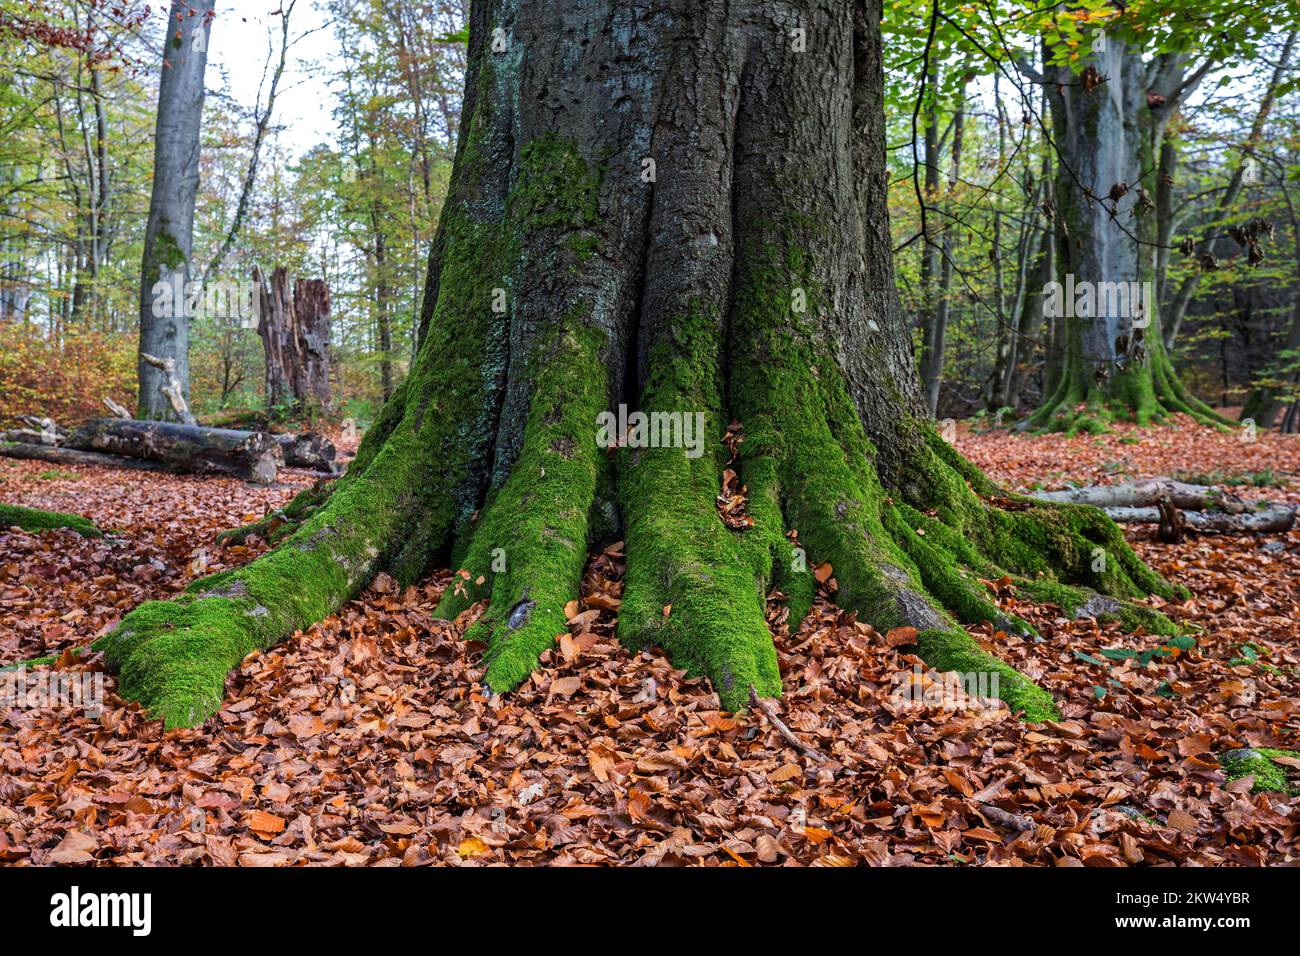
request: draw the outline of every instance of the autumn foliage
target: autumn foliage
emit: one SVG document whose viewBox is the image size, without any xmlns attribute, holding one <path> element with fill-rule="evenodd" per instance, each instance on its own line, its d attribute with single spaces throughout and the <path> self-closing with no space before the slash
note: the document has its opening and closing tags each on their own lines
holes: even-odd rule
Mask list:
<svg viewBox="0 0 1300 956">
<path fill-rule="evenodd" d="M 56 342 L 30 325 L 11 325 L 0 323 L 0 426 L 12 425 L 17 414 L 30 414 L 52 418 L 63 426 L 104 413 L 103 397 L 110 397 L 130 408 L 135 405 L 135 334 L 119 334 L 79 330 L 66 331 Z"/>
</svg>

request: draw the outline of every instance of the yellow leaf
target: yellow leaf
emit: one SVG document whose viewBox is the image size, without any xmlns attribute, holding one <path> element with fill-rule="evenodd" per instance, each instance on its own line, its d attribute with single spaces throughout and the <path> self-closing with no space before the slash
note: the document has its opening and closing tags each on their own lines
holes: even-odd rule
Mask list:
<svg viewBox="0 0 1300 956">
<path fill-rule="evenodd" d="M 489 848 L 482 840 L 477 837 L 469 837 L 460 843 L 457 850 L 458 855 L 464 858 L 478 857 L 488 852 Z"/>
</svg>

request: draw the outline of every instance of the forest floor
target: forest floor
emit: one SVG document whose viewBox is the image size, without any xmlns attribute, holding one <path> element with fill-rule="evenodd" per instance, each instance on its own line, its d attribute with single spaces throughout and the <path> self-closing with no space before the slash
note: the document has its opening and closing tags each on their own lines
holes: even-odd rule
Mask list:
<svg viewBox="0 0 1300 956">
<path fill-rule="evenodd" d="M 481 649 L 459 639 L 468 621 L 440 622 L 430 618 L 448 573 L 402 590 L 385 574 L 336 616 L 246 661 L 228 680 L 225 707 L 199 730 L 166 732 L 115 696 L 109 674 L 104 711 L 6 708 L 0 715 L 0 863 L 478 865 L 499 863 L 716 865 L 1003 864 L 1017 865 L 1272 864 L 1300 862 L 1300 799 L 1250 791 L 1251 778 L 1227 783 L 1214 755 L 1241 746 L 1295 746 L 1300 724 L 1300 529 L 1286 535 L 1203 537 L 1168 546 L 1137 530 L 1128 537 L 1147 560 L 1194 595 L 1162 610 L 1199 630 L 1191 650 L 1168 649 L 1144 667 L 1124 652 L 1156 649 L 1158 639 L 1025 603 L 997 581 L 998 601 L 1034 623 L 1044 643 L 971 629 L 987 646 L 1051 690 L 1061 705 L 1062 721 L 1032 726 L 984 705 L 947 709 L 898 699 L 920 662 L 821 598 L 799 632 L 775 637 L 786 688 L 779 710 L 794 733 L 828 758 L 820 762 L 792 747 L 762 714 L 723 714 L 705 680 L 685 680 L 661 654 L 627 652 L 613 638 L 623 565 L 618 545 L 592 560 L 569 632 L 519 691 L 491 699 L 479 682 Z M 88 541 L 67 530 L 32 534 L 0 529 L 0 662 L 86 645 L 141 600 L 169 596 L 199 575 L 249 560 L 259 546 L 215 548 L 212 536 L 284 502 L 311 479 L 293 475 L 271 489 L 231 481 L 69 468 L 0 459 L 0 500 L 86 515 L 119 535 Z M 1300 502 L 1300 437 L 1260 434 L 1254 443 L 1191 424 L 1072 438 L 975 432 L 962 424 L 956 447 L 1009 487 L 1024 489 L 1175 474 L 1235 486 L 1241 494 Z"/>
</svg>

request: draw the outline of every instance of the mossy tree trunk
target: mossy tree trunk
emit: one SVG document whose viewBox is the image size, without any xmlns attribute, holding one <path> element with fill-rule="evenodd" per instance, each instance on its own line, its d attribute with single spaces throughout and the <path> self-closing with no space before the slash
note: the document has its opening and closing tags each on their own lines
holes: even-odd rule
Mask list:
<svg viewBox="0 0 1300 956">
<path fill-rule="evenodd" d="M 248 566 L 196 582 L 182 599 L 141 606 L 99 644 L 121 675 L 118 689 L 173 725 L 192 725 L 219 706 L 225 673 L 247 653 L 328 615 L 382 569 L 407 582 L 442 564 L 464 570 L 439 607 L 448 618 L 485 599 L 489 603 L 469 635 L 487 643 L 485 683 L 502 693 L 526 679 L 563 629 L 591 547 L 624 536 L 628 561 L 618 634 L 630 648 L 661 645 L 679 665 L 708 676 L 729 709 L 782 688 L 763 600 L 773 586 L 788 596 L 793 622 L 810 606 L 815 564 L 832 563 L 841 602 L 877 628 L 914 627 L 920 655 L 943 670 L 998 671 L 1004 699 L 1033 719 L 1055 714 L 1050 695 L 979 647 L 958 622 L 1025 628 L 1001 616 L 978 579 L 1010 572 L 1030 591 L 1072 609 L 1142 614 L 1119 599 L 1173 590 L 1140 562 L 1100 510 L 1007 498 L 938 437 L 927 420 L 894 281 L 887 210 L 879 3 L 650 2 L 614 6 L 575 0 L 557 6 L 483 0 L 473 5 L 463 125 L 446 205 L 432 252 L 417 356 L 409 375 L 372 425 L 345 477 L 300 496 L 268 527 L 278 546 Z M 735 467 L 747 488 L 748 529 L 727 528 L 715 506 L 728 456 L 721 439 L 733 418 L 744 431 Z M 617 452 L 603 447 L 601 416 L 620 407 L 668 416 L 679 426 L 658 443 L 635 431 Z M 1170 626 L 1147 612 L 1149 627 Z"/>
<path fill-rule="evenodd" d="M 1176 151 L 1165 148 L 1168 123 L 1200 77 L 1189 74 L 1187 54 L 1167 53 L 1145 60 L 1141 51 L 1111 37 L 1079 63 L 1077 73 L 1068 66 L 1048 67 L 1046 79 L 1057 160 L 1055 192 L 1057 297 L 1044 296 L 1050 317 L 1063 325 L 1063 352 L 1054 386 L 1028 423 L 1061 430 L 1100 429 L 1114 416 L 1143 423 L 1163 420 L 1168 413 L 1183 412 L 1207 423 L 1224 420 L 1183 388 L 1164 348 L 1157 299 L 1159 250 L 1168 237 L 1158 221 L 1166 211 L 1157 203 Z"/>
</svg>

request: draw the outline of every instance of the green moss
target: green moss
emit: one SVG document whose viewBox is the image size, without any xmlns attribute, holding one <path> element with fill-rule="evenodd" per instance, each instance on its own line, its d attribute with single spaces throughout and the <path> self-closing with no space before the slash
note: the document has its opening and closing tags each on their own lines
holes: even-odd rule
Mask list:
<svg viewBox="0 0 1300 956">
<path fill-rule="evenodd" d="M 944 672 L 981 673 L 998 673 L 999 696 L 1013 711 L 1029 722 L 1059 719 L 1060 715 L 1050 694 L 1014 669 L 985 650 L 967 632 L 956 629 L 946 630 L 934 629 L 921 632 L 918 636 L 918 651 L 923 660 L 934 669 Z"/>
<path fill-rule="evenodd" d="M 143 270 L 151 283 L 159 281 L 164 266 L 173 272 L 184 269 L 188 263 L 188 258 L 176 240 L 166 229 L 160 228 L 153 238 L 150 248 L 150 257 Z"/>
<path fill-rule="evenodd" d="M 491 606 L 466 637 L 488 642 L 486 681 L 495 692 L 513 689 L 536 668 L 539 656 L 566 630 L 565 604 L 577 596 L 587 555 L 590 515 L 607 458 L 597 447 L 595 421 L 605 402 L 604 334 L 587 326 L 574 314 L 559 339 L 546 352 L 532 378 L 534 391 L 522 449 L 503 486 L 494 492 L 485 505 L 461 566 L 469 571 L 458 589 L 449 589 L 439 607 L 439 615 L 450 618 L 476 599 L 491 594 Z"/>
<path fill-rule="evenodd" d="M 1218 758 L 1229 782 L 1252 774 L 1255 779 L 1251 792 L 1278 792 L 1293 796 L 1300 792 L 1289 780 L 1289 776 L 1295 773 L 1295 769 L 1275 762 L 1277 757 L 1300 758 L 1300 752 L 1267 748 L 1246 748 L 1227 752 Z"/>
<path fill-rule="evenodd" d="M 0 504 L 0 528 L 18 527 L 26 531 L 37 532 L 61 528 L 67 528 L 76 532 L 84 537 L 93 538 L 103 537 L 101 531 L 89 520 L 81 516 L 65 513 L 45 511 L 12 505 Z"/>
<path fill-rule="evenodd" d="M 627 526 L 627 570 L 619 624 L 620 639 L 633 650 L 652 645 L 664 646 L 676 665 L 710 678 L 725 708 L 736 711 L 747 706 L 751 686 L 760 696 L 779 696 L 781 680 L 763 601 L 775 561 L 790 561 L 790 543 L 784 538 L 771 459 L 746 453 L 739 469 L 750 489 L 746 510 L 754 526 L 732 531 L 722 523 L 715 504 L 725 464 L 719 343 L 721 318 L 695 302 L 671 324 L 671 341 L 651 344 L 647 380 L 640 406 L 647 413 L 703 414 L 703 454 L 692 459 L 682 447 L 624 449 L 619 453 L 620 489 Z"/>
</svg>

